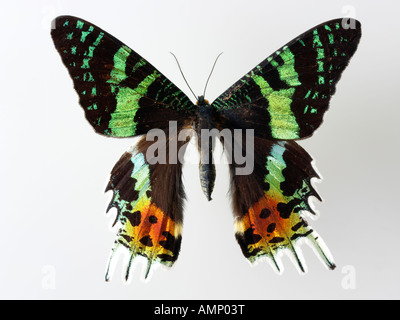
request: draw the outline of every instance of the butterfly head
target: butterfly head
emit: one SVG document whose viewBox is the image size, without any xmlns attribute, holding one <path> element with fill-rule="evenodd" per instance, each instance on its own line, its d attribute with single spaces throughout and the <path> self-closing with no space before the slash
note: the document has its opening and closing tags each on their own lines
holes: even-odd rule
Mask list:
<svg viewBox="0 0 400 320">
<path fill-rule="evenodd" d="M 196 105 L 201 106 L 209 105 L 209 101 L 204 98 L 204 96 L 199 96 L 197 101 L 196 104 Z"/>
</svg>

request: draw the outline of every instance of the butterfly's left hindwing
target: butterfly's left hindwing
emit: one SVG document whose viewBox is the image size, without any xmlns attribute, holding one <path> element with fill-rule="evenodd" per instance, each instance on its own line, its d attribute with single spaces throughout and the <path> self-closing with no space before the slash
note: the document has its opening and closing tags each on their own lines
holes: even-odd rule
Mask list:
<svg viewBox="0 0 400 320">
<path fill-rule="evenodd" d="M 142 57 L 114 37 L 91 23 L 79 18 L 68 16 L 61 16 L 54 20 L 51 34 L 56 48 L 69 72 L 74 84 L 75 89 L 78 94 L 87 119 L 97 133 L 115 137 L 127 137 L 143 134 L 153 128 L 167 128 L 169 119 L 178 121 L 184 117 L 188 118 L 192 115 L 194 106 L 186 95 Z"/>
<path fill-rule="evenodd" d="M 327 110 L 331 96 L 335 93 L 336 84 L 339 80 L 343 71 L 356 50 L 361 36 L 361 24 L 354 19 L 354 25 L 345 25 L 342 19 L 337 19 L 322 24 L 311 29 L 293 40 L 262 62 L 223 93 L 212 105 L 218 112 L 224 125 L 230 128 L 247 128 L 255 130 L 255 135 L 272 139 L 290 140 L 308 137 L 319 127 Z"/>
<path fill-rule="evenodd" d="M 181 164 L 164 164 L 158 163 L 150 165 L 147 156 L 147 150 L 150 144 L 144 136 L 139 142 L 136 148 L 125 153 L 116 164 L 111 173 L 110 181 L 105 191 L 112 190 L 114 195 L 107 210 L 117 207 L 117 214 L 114 225 L 118 223 L 120 227 L 115 243 L 112 256 L 121 245 L 129 250 L 130 258 L 125 277 L 128 278 L 133 259 L 138 255 L 145 257 L 148 262 L 147 275 L 153 263 L 160 263 L 171 267 L 178 258 L 181 244 L 181 233 L 183 218 L 183 201 L 185 197 L 182 182 Z M 106 277 L 108 280 L 109 274 L 108 270 Z"/>
</svg>

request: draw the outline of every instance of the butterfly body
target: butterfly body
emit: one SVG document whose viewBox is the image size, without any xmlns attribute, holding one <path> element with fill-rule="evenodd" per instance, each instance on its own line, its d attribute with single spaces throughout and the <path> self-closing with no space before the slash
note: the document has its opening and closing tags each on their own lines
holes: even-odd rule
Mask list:
<svg viewBox="0 0 400 320">
<path fill-rule="evenodd" d="M 215 136 L 209 135 L 216 127 L 215 120 L 215 111 L 209 103 L 203 96 L 199 96 L 196 104 L 197 108 L 197 120 L 194 126 L 197 138 L 198 145 L 198 149 L 200 153 L 199 173 L 201 186 L 204 194 L 209 201 L 212 199 L 211 197 L 214 187 L 216 175 L 216 171 L 213 156 L 213 146 L 215 142 Z"/>
<path fill-rule="evenodd" d="M 147 275 L 154 262 L 172 266 L 179 256 L 182 234 L 184 192 L 182 178 L 182 162 L 171 160 L 179 158 L 189 139 L 179 139 L 180 133 L 189 128 L 196 132 L 200 156 L 200 182 L 206 198 L 210 201 L 216 175 L 213 157 L 213 146 L 217 136 L 224 145 L 224 149 L 230 156 L 231 190 L 234 218 L 235 236 L 245 257 L 251 262 L 267 256 L 277 270 L 282 270 L 278 254 L 286 249 L 294 256 L 300 271 L 305 271 L 306 267 L 297 243 L 301 239 L 307 239 L 316 250 L 328 268 L 333 269 L 335 265 L 329 251 L 318 234 L 305 222 L 305 215 L 315 213 L 309 203 L 311 195 L 321 200 L 310 180 L 319 178 L 312 164 L 312 157 L 295 141 L 311 136 L 321 124 L 342 73 L 356 50 L 361 36 L 361 24 L 357 21 L 350 25 L 342 19 L 331 20 L 316 26 L 292 40 L 256 66 L 211 103 L 200 95 L 196 105 L 178 88 L 147 61 L 116 38 L 91 23 L 76 17 L 62 16 L 55 19 L 51 35 L 55 45 L 72 79 L 86 118 L 97 133 L 118 138 L 141 136 L 138 144 L 123 155 L 113 168 L 107 190 L 114 192 L 109 207 L 118 209 L 115 223 L 120 226 L 111 256 L 121 247 L 127 248 L 130 254 L 126 277 L 128 277 L 133 259 L 140 254 L 148 260 Z M 159 129 L 164 133 L 166 142 L 175 141 L 177 146 L 175 151 L 168 142 L 164 153 L 155 151 L 152 129 Z M 242 158 L 243 153 L 252 155 L 251 165 Z M 169 130 L 171 122 L 177 125 L 174 131 Z M 241 139 L 234 139 L 237 132 L 242 133 Z M 226 135 L 215 135 L 215 130 Z"/>
</svg>

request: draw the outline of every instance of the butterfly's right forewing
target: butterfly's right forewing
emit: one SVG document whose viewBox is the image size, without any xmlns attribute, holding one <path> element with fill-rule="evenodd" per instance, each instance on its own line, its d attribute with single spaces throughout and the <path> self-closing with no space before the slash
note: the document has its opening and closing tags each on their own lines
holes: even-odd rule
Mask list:
<svg viewBox="0 0 400 320">
<path fill-rule="evenodd" d="M 328 110 L 329 102 L 335 91 L 336 85 L 348 63 L 356 50 L 361 36 L 361 24 L 354 19 L 354 26 L 350 24 L 346 25 L 343 19 L 337 19 L 318 25 L 294 39 L 259 64 L 234 84 L 211 104 L 218 111 L 226 126 L 234 128 L 249 128 L 254 129 L 257 136 L 273 139 L 289 140 L 309 137 L 322 123 L 324 113 Z"/>
</svg>

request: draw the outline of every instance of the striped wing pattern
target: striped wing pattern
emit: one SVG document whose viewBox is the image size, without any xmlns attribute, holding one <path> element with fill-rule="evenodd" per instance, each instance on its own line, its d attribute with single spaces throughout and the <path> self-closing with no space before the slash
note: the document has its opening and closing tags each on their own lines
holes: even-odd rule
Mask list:
<svg viewBox="0 0 400 320">
<path fill-rule="evenodd" d="M 287 140 L 309 137 L 319 127 L 328 108 L 330 99 L 335 92 L 336 84 L 339 80 L 343 71 L 356 50 L 361 36 L 361 24 L 356 20 L 355 28 L 351 30 L 350 25 L 344 26 L 342 19 L 337 19 L 322 24 L 313 28 L 291 41 L 262 62 L 234 84 L 211 104 L 217 110 L 228 126 L 236 128 L 250 128 L 255 129 L 255 134 L 267 138 Z"/>
<path fill-rule="evenodd" d="M 194 105 L 183 92 L 138 54 L 111 35 L 91 23 L 79 18 L 68 16 L 62 16 L 54 19 L 51 33 L 55 46 L 70 74 L 81 105 L 84 110 L 87 119 L 97 133 L 115 137 L 128 137 L 143 134 L 154 128 L 168 128 L 168 120 L 179 120 L 183 117 L 189 118 L 194 109 Z"/>
</svg>

